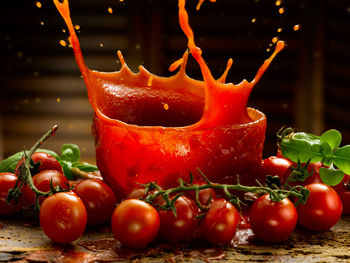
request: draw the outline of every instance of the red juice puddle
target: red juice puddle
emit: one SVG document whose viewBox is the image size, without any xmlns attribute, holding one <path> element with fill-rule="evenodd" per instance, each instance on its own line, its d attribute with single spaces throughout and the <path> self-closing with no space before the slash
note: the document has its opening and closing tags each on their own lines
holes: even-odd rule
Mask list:
<svg viewBox="0 0 350 263">
<path fill-rule="evenodd" d="M 189 180 L 189 170 L 199 179 L 203 179 L 197 171 L 198 167 L 210 180 L 221 183 L 235 183 L 237 174 L 239 174 L 241 183 L 251 185 L 255 183 L 255 172 L 261 161 L 265 136 L 266 120 L 264 114 L 254 109 L 247 108 L 247 102 L 253 86 L 257 83 L 274 58 L 284 47 L 284 41 L 278 41 L 274 53 L 263 63 L 252 82 L 245 80 L 238 84 L 225 83 L 226 76 L 232 64 L 232 59 L 229 60 L 225 71 L 219 79 L 215 80 L 203 58 L 201 49 L 195 44 L 193 31 L 190 26 L 184 0 L 178 1 L 180 26 L 187 37 L 190 52 L 199 65 L 203 76 L 203 81 L 193 79 L 187 76 L 185 70 L 189 52 L 184 53 L 183 57 L 170 66 L 171 71 L 181 68 L 174 76 L 166 78 L 154 75 L 141 66 L 138 73 L 133 73 L 126 64 L 121 52 L 117 51 L 122 66 L 119 71 L 108 73 L 90 70 L 85 64 L 80 47 L 70 15 L 68 0 L 53 0 L 68 27 L 70 35 L 69 40 L 86 85 L 89 99 L 95 113 L 93 124 L 93 131 L 95 138 L 97 164 L 105 181 L 111 186 L 120 201 L 137 186 L 134 182 L 145 183 L 156 180 L 161 187 L 174 187 L 179 179 Z M 203 1 L 199 1 L 198 9 Z"/>
</svg>

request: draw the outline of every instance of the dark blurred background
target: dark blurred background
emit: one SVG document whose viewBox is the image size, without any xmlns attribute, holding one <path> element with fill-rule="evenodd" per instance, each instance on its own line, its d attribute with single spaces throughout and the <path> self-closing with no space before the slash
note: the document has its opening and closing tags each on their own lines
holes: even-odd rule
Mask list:
<svg viewBox="0 0 350 263">
<path fill-rule="evenodd" d="M 258 68 L 273 50 L 272 39 L 277 37 L 286 41 L 287 46 L 277 57 L 251 95 L 249 105 L 263 111 L 268 117 L 265 152 L 265 156 L 276 153 L 276 131 L 283 125 L 295 127 L 298 131 L 307 131 L 319 134 L 327 129 L 336 128 L 343 133 L 343 144 L 350 144 L 350 89 L 349 85 L 350 75 L 349 51 L 350 29 L 350 2 L 346 0 L 286 0 L 282 1 L 260 0 L 218 0 L 215 4 L 205 1 L 200 11 L 195 11 L 196 0 L 188 0 L 187 7 L 197 43 L 203 50 L 203 55 L 216 78 L 221 75 L 230 56 L 235 60 L 228 77 L 229 82 L 238 83 L 243 79 L 252 80 Z M 63 143 L 76 143 L 81 147 L 84 160 L 94 162 L 94 145 L 91 130 L 92 111 L 88 101 L 86 91 L 70 47 L 60 44 L 60 39 L 68 43 L 66 28 L 51 0 L 19 0 L 2 3 L 1 29 L 0 114 L 0 159 L 31 145 L 54 124 L 59 124 L 59 131 L 54 139 L 50 139 L 44 147 L 58 151 Z M 179 27 L 177 13 L 177 0 L 70 0 L 71 15 L 77 29 L 86 64 L 92 69 L 107 71 L 117 71 L 120 66 L 116 50 L 121 49 L 128 64 L 135 72 L 141 63 L 152 73 L 169 76 L 168 68 L 171 63 L 181 57 L 186 48 L 187 41 Z M 186 70 L 191 77 L 201 79 L 199 68 L 192 58 Z M 294 30 L 294 25 L 300 25 L 299 31 Z"/>
</svg>

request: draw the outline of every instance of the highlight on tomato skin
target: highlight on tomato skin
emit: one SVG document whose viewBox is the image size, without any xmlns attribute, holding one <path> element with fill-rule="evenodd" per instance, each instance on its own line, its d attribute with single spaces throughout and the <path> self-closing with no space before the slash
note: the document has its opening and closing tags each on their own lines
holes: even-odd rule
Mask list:
<svg viewBox="0 0 350 263">
<path fill-rule="evenodd" d="M 343 179 L 342 182 L 335 186 L 333 186 L 333 188 L 338 194 L 342 202 L 343 209 L 342 213 L 343 215 L 347 215 L 350 214 L 350 190 L 349 186 L 350 182 L 350 175 L 348 175 L 346 174 Z"/>
<path fill-rule="evenodd" d="M 283 199 L 282 201 L 278 202 L 271 201 L 269 194 L 265 194 L 254 201 L 254 202 L 249 211 L 250 225 L 256 237 L 261 240 L 271 242 L 279 242 L 287 239 L 292 232 L 295 228 L 297 223 L 297 211 L 295 207 L 291 201 L 287 198 Z"/>
<path fill-rule="evenodd" d="M 113 213 L 111 221 L 111 227 L 115 238 L 122 244 L 128 247 L 139 249 L 144 248 L 153 241 L 158 233 L 160 222 L 159 214 L 156 209 L 147 203 L 143 201 L 135 199 L 127 199 L 120 203 L 116 208 Z"/>
<path fill-rule="evenodd" d="M 222 198 L 217 198 L 210 203 L 209 209 L 206 213 L 200 224 L 200 231 L 202 236 L 211 244 L 216 246 L 229 245 L 235 235 L 237 228 L 238 223 L 240 219 L 239 214 L 235 207 L 228 201 Z"/>
<path fill-rule="evenodd" d="M 73 192 L 60 192 L 47 197 L 41 206 L 39 215 L 40 225 L 45 234 L 53 241 L 62 244 L 68 244 L 80 238 L 84 233 L 87 222 L 87 214 L 85 206 L 79 197 Z"/>
<path fill-rule="evenodd" d="M 341 216 L 342 212 L 342 203 L 340 198 L 336 191 L 331 187 L 327 185 L 320 183 L 307 184 L 306 189 L 310 190 L 310 194 L 306 204 L 302 204 L 297 207 L 298 217 L 298 223 L 303 227 L 308 230 L 320 232 L 328 230 L 336 224 Z"/>
</svg>

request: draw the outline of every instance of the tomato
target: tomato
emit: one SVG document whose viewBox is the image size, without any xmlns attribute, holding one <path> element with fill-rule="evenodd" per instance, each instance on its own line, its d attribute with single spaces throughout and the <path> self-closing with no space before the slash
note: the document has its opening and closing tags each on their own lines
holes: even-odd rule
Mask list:
<svg viewBox="0 0 350 263">
<path fill-rule="evenodd" d="M 39 172 L 47 170 L 55 170 L 63 174 L 63 171 L 61 166 L 59 162 L 52 156 L 46 153 L 42 152 L 35 152 L 31 157 L 35 165 L 34 169 L 31 169 L 32 175 L 36 174 Z M 20 167 L 24 160 L 25 159 L 21 159 L 18 163 L 16 167 L 16 171 L 18 171 L 19 167 Z"/>
<path fill-rule="evenodd" d="M 87 213 L 84 205 L 80 198 L 74 192 L 60 192 L 46 198 L 44 202 L 42 203 L 39 214 L 40 224 L 43 230 L 48 237 L 55 242 L 63 244 L 67 244 L 76 240 L 83 235 L 87 222 Z"/>
<path fill-rule="evenodd" d="M 345 174 L 343 181 L 337 185 L 333 187 L 338 194 L 342 202 L 343 210 L 342 214 L 350 214 L 350 187 L 349 189 L 350 183 L 350 175 Z"/>
<path fill-rule="evenodd" d="M 147 203 L 143 201 L 135 199 L 127 199 L 118 205 L 114 211 L 112 216 L 111 225 L 114 236 L 120 243 L 129 247 L 136 248 L 142 248 L 146 247 L 149 243 L 153 241 L 157 234 L 159 229 L 160 221 L 158 213 L 156 209 Z"/>
<path fill-rule="evenodd" d="M 278 242 L 287 239 L 289 235 L 293 232 L 297 223 L 297 211 L 295 207 L 291 201 L 287 198 L 286 198 L 279 202 L 274 202 L 270 200 L 269 194 L 265 194 L 254 201 L 249 213 L 251 227 L 256 237 L 259 239 L 270 242 Z"/>
<path fill-rule="evenodd" d="M 46 170 L 34 175 L 33 179 L 33 183 L 35 187 L 39 190 L 43 192 L 47 192 L 51 190 L 51 189 L 50 185 L 52 180 L 52 186 L 55 187 L 59 185 L 62 189 L 66 189 L 66 191 L 69 187 L 69 182 L 67 178 L 61 173 L 56 170 Z M 26 202 L 26 204 L 31 205 L 35 204 L 35 195 L 29 187 L 30 186 L 26 185 L 25 186 L 23 190 L 25 196 Z M 39 202 L 40 200 L 40 204 L 44 201 L 45 197 L 40 197 Z"/>
<path fill-rule="evenodd" d="M 14 213 L 20 211 L 23 207 L 24 203 L 24 199 L 21 195 L 17 203 L 16 201 L 11 199 L 11 203 L 7 203 L 6 198 L 7 200 L 8 191 L 13 188 L 14 188 L 17 180 L 17 176 L 16 175 L 12 173 L 11 173 L 4 172 L 0 173 L 0 215 L 6 215 Z"/>
<path fill-rule="evenodd" d="M 226 200 L 222 198 L 214 199 L 210 204 L 209 209 L 206 213 L 200 224 L 200 229 L 201 233 L 208 242 L 214 245 L 223 245 L 230 244 L 236 232 L 238 221 L 239 223 L 239 214 L 235 207 L 231 203 Z"/>
<path fill-rule="evenodd" d="M 158 191 L 154 189 L 148 191 L 147 195 L 146 196 L 145 189 L 146 188 L 142 188 L 136 188 L 129 193 L 126 198 L 127 199 L 141 199 L 141 200 L 146 198 L 148 194 L 149 195 L 152 195 L 157 193 Z M 152 205 L 160 205 L 164 203 L 164 200 L 162 196 L 158 196 L 153 200 Z"/>
<path fill-rule="evenodd" d="M 174 205 L 176 209 L 176 217 L 172 210 L 159 210 L 160 222 L 160 227 L 159 234 L 161 238 L 166 241 L 175 242 L 183 242 L 190 241 L 198 227 L 199 220 L 196 217 L 198 216 L 199 210 L 194 201 L 186 196 L 181 196 L 176 200 Z"/>
<path fill-rule="evenodd" d="M 75 189 L 76 194 L 80 197 L 84 204 L 86 208 L 88 217 L 88 225 L 98 225 L 102 224 L 111 220 L 111 217 L 116 206 L 116 199 L 114 194 L 111 188 L 105 183 L 99 179 L 87 179 L 80 182 L 76 184 Z"/>
<path fill-rule="evenodd" d="M 264 184 L 266 179 L 267 174 L 268 175 L 274 176 L 278 175 L 283 185 L 286 179 L 285 176 L 287 172 L 289 170 L 293 163 L 287 159 L 281 158 L 275 156 L 271 156 L 267 158 L 263 160 L 262 160 L 260 168 L 259 176 L 258 180 L 262 183 Z"/>
<path fill-rule="evenodd" d="M 210 188 L 206 188 L 208 189 L 203 189 L 198 192 L 198 198 L 201 205 L 205 206 L 209 205 L 210 201 L 216 198 L 216 194 L 214 190 Z M 195 200 L 196 196 L 196 192 L 194 191 L 190 191 L 186 193 L 187 196 L 192 199 Z M 206 183 L 202 182 L 196 182 L 192 184 L 195 185 L 203 185 Z"/>
<path fill-rule="evenodd" d="M 327 185 L 320 183 L 314 183 L 306 186 L 306 188 L 310 190 L 310 194 L 308 199 L 305 205 L 300 205 L 297 207 L 298 215 L 298 221 L 300 225 L 309 230 L 318 231 L 325 231 L 329 229 L 336 224 L 340 217 L 342 212 L 342 206 L 341 199 L 333 188 Z"/>
</svg>

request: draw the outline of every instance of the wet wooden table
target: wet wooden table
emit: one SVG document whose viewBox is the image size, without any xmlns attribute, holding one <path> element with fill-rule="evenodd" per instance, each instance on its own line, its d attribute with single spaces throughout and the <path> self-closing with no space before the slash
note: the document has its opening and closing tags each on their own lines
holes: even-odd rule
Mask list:
<svg viewBox="0 0 350 263">
<path fill-rule="evenodd" d="M 287 241 L 277 244 L 268 244 L 254 240 L 249 232 L 239 231 L 238 234 L 243 236 L 241 244 L 224 249 L 216 248 L 205 248 L 197 249 L 186 247 L 181 249 L 170 246 L 156 246 L 140 252 L 124 249 L 120 249 L 120 245 L 114 240 L 108 226 L 97 229 L 88 229 L 83 237 L 71 245 L 62 246 L 54 244 L 45 236 L 37 222 L 30 216 L 26 214 L 20 214 L 10 217 L 0 217 L 1 228 L 0 233 L 0 262 L 16 262 L 20 263 L 31 262 L 146 262 L 243 262 L 350 262 L 350 216 L 344 217 L 330 230 L 322 233 L 308 232 L 298 227 Z"/>
</svg>

